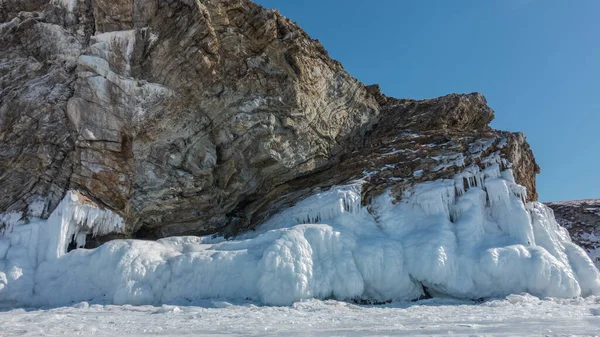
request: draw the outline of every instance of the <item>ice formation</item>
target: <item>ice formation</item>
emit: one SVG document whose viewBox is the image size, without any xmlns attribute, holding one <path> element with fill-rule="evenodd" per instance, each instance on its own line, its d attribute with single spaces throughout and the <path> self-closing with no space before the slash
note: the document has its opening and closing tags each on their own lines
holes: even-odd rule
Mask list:
<svg viewBox="0 0 600 337">
<path fill-rule="evenodd" d="M 61 7 L 72 13 L 77 3 L 77 0 L 51 0 L 51 4 L 55 5 L 56 6 Z"/>
<path fill-rule="evenodd" d="M 566 230 L 557 224 L 550 209 L 540 203 L 524 203 L 524 188 L 516 184 L 510 171 L 502 171 L 496 163 L 482 170 L 473 165 L 451 179 L 421 183 L 406 191 L 399 202 L 386 193 L 380 195 L 368 207 L 361 205 L 361 181 L 319 192 L 272 217 L 255 230 L 227 241 L 222 238 L 198 237 L 174 237 L 156 241 L 114 240 L 92 250 L 79 249 L 66 253 L 68 241 L 74 237 L 79 246 L 84 236 L 77 233 L 102 233 L 121 228 L 122 222 L 118 216 L 82 203 L 76 193 L 69 193 L 49 219 L 16 223 L 0 240 L 0 302 L 24 305 L 59 305 L 82 301 L 121 304 L 187 304 L 207 298 L 250 299 L 273 305 L 287 305 L 306 298 L 366 299 L 379 301 L 416 299 L 426 294 L 470 299 L 498 297 L 525 292 L 541 297 L 558 297 L 567 298 L 600 294 L 600 273 L 583 250 L 572 243 Z"/>
<path fill-rule="evenodd" d="M 136 30 L 125 30 L 121 31 L 116 31 L 100 33 L 90 37 L 92 44 L 90 48 L 93 54 L 101 57 L 106 60 L 110 59 L 110 53 L 115 53 L 115 50 L 122 57 L 125 65 L 124 74 L 125 76 L 129 76 L 131 71 L 131 60 L 136 40 Z"/>
<path fill-rule="evenodd" d="M 62 257 L 66 254 L 70 245 L 77 247 L 84 247 L 87 235 L 101 235 L 120 232 L 123 228 L 123 221 L 121 217 L 111 211 L 99 209 L 85 197 L 70 190 L 47 220 L 37 219 L 24 220 L 21 213 L 11 213 L 7 216 L 0 216 L 0 221 L 5 227 L 4 235 L 0 235 L 0 302 L 12 302 L 29 304 L 34 301 L 33 294 L 37 271 L 43 264 L 54 260 L 62 261 Z"/>
</svg>

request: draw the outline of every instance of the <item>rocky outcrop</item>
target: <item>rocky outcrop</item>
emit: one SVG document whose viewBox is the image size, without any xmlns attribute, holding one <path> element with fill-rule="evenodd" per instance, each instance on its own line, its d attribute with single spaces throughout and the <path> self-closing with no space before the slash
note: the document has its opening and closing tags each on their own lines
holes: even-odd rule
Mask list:
<svg viewBox="0 0 600 337">
<path fill-rule="evenodd" d="M 349 149 L 340 159 L 339 163 L 320 171 L 279 185 L 257 203 L 251 203 L 241 210 L 240 214 L 251 214 L 255 217 L 248 224 L 258 223 L 279 209 L 289 206 L 302 197 L 330 187 L 358 179 L 367 180 L 363 187 L 363 204 L 368 205 L 371 199 L 389 189 L 397 199 L 401 199 L 405 190 L 416 183 L 441 179 L 453 179 L 456 175 L 464 174 L 464 189 L 472 185 L 481 186 L 481 182 L 470 176 L 469 172 L 476 173 L 492 164 L 498 164 L 501 170 L 509 168 L 514 172 L 514 179 L 527 188 L 522 192 L 524 200 L 537 200 L 535 176 L 539 169 L 523 134 L 493 130 L 488 125 L 493 118 L 493 111 L 488 107 L 484 97 L 478 93 L 463 95 L 454 94 L 430 100 L 400 100 L 384 96 L 376 85 L 367 88 L 380 104 L 380 114 L 377 121 L 360 146 Z"/>
<path fill-rule="evenodd" d="M 574 242 L 584 248 L 598 267 L 600 267 L 600 199 L 588 199 L 588 200 L 553 202 L 544 203 L 548 206 L 553 209 L 555 218 L 559 224 L 567 229 Z"/>
<path fill-rule="evenodd" d="M 14 0 L 3 3 L 0 32 L 0 107 L 0 211 L 47 217 L 69 190 L 75 190 L 125 218 L 124 236 L 151 238 L 183 234 L 234 233 L 253 227 L 267 216 L 315 191 L 356 179 L 368 180 L 362 203 L 390 188 L 401 199 L 403 190 L 416 182 L 452 177 L 470 167 L 487 167 L 491 162 L 513 169 L 515 181 L 528 189 L 521 194 L 531 200 L 536 200 L 535 175 L 539 170 L 523 135 L 493 130 L 488 125 L 494 115 L 481 94 L 451 95 L 429 100 L 396 99 L 383 95 L 377 86 L 365 87 L 328 56 L 321 44 L 275 10 L 265 9 L 247 0 L 190 1 L 184 0 L 69 0 L 37 1 Z M 465 177 L 465 185 L 479 183 L 471 177 Z"/>
<path fill-rule="evenodd" d="M 76 77 L 74 71 L 79 56 L 84 47 L 85 31 L 81 35 L 72 29 L 51 10 L 43 11 L 49 7 L 48 2 L 32 1 L 11 1 L 1 3 L 6 7 L 1 10 L 4 22 L 0 24 L 0 108 L 0 209 L 4 211 L 23 210 L 31 216 L 47 216 L 63 197 L 69 185 L 76 161 L 74 151 L 76 136 L 66 116 L 67 102 L 74 92 L 73 83 Z M 42 209 L 29 207 L 43 199 L 47 205 L 46 212 Z"/>
</svg>

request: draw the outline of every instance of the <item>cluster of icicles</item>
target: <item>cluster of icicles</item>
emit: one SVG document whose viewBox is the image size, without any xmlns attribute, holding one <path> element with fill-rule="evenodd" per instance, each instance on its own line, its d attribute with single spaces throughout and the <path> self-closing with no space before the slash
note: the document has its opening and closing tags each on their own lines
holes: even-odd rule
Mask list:
<svg viewBox="0 0 600 337">
<path fill-rule="evenodd" d="M 467 168 L 453 178 L 420 183 L 407 190 L 399 201 L 387 193 L 377 196 L 367 208 L 361 204 L 362 180 L 318 192 L 273 216 L 255 230 L 231 239 L 204 237 L 173 237 L 156 241 L 114 240 L 94 249 L 77 249 L 67 253 L 67 247 L 73 236 L 81 247 L 85 236 L 122 230 L 123 222 L 118 216 L 83 203 L 71 192 L 48 219 L 19 220 L 0 240 L 0 302 L 16 305 L 63 305 L 81 301 L 121 304 L 190 304 L 210 298 L 250 300 L 271 305 L 288 305 L 299 300 L 311 298 L 330 298 L 367 301 L 412 300 L 428 296 L 446 296 L 475 299 L 499 297 L 525 292 L 541 297 L 573 297 L 600 294 L 600 274 L 584 251 L 572 243 L 566 230 L 557 224 L 550 209 L 537 202 L 525 203 L 525 188 L 515 183 L 512 172 L 493 163 L 482 170 L 475 166 Z"/>
</svg>

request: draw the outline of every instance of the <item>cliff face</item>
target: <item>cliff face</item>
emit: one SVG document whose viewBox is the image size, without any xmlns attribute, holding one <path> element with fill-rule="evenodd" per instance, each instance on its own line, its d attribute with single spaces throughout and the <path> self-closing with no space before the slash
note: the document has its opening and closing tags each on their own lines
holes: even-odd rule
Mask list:
<svg viewBox="0 0 600 337">
<path fill-rule="evenodd" d="M 535 175 L 539 170 L 523 134 L 492 130 L 488 125 L 494 115 L 481 94 L 451 95 L 429 100 L 396 99 L 383 95 L 377 86 L 366 87 L 344 71 L 340 63 L 329 58 L 323 47 L 287 18 L 246 0 L 193 1 L 155 0 L 70 0 L 36 1 L 14 0 L 0 5 L 0 116 L 0 212 L 47 217 L 69 190 L 76 190 L 100 207 L 114 211 L 125 220 L 124 236 L 151 238 L 185 234 L 236 233 L 255 226 L 269 215 L 316 191 L 361 178 L 367 181 L 362 197 L 364 205 L 388 188 L 400 200 L 403 190 L 418 182 L 455 177 L 457 173 L 498 163 L 503 168 L 512 168 L 516 182 L 528 188 L 521 194 L 529 200 L 536 200 Z M 479 183 L 465 176 L 465 187 Z"/>
<path fill-rule="evenodd" d="M 588 199 L 588 200 L 553 202 L 546 203 L 546 205 L 553 209 L 557 222 L 568 230 L 573 241 L 585 249 L 593 260 L 597 267 L 600 267 L 600 199 Z"/>
<path fill-rule="evenodd" d="M 600 294 L 600 273 L 585 253 L 556 222 L 551 210 L 536 200 L 535 175 L 539 170 L 523 134 L 490 129 L 494 113 L 480 93 L 450 95 L 428 100 L 397 99 L 383 95 L 377 85 L 365 86 L 346 73 L 339 63 L 329 58 L 323 47 L 277 11 L 264 9 L 246 0 L 65 0 L 39 1 L 12 0 L 0 2 L 0 222 L 0 304 L 31 306 L 59 306 L 85 301 L 116 304 L 189 304 L 212 298 L 259 301 L 264 304 L 287 305 L 308 298 L 334 299 L 370 303 L 438 296 L 477 299 L 527 292 L 539 297 L 570 298 Z M 160 240 L 112 240 L 126 237 Z"/>
</svg>

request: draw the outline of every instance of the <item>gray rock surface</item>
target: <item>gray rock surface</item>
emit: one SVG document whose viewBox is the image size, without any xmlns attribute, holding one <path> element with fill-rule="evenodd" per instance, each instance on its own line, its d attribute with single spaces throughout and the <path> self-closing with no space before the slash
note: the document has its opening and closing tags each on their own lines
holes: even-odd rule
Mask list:
<svg viewBox="0 0 600 337">
<path fill-rule="evenodd" d="M 553 209 L 557 222 L 568 230 L 574 242 L 585 249 L 595 263 L 600 269 L 600 199 L 588 199 L 586 200 L 552 202 L 544 203 L 548 206 Z"/>
<path fill-rule="evenodd" d="M 499 160 L 503 166 L 514 168 L 516 181 L 527 187 L 529 200 L 536 200 L 535 175 L 539 171 L 524 135 L 492 130 L 488 125 L 494 115 L 481 94 L 451 95 L 429 100 L 394 99 L 381 94 L 377 86 L 367 87 L 348 74 L 339 62 L 331 59 L 321 44 L 275 10 L 265 9 L 247 0 L 63 0 L 41 1 L 12 0 L 0 3 L 0 43 L 4 46 L 0 52 L 0 211 L 24 211 L 25 215 L 48 216 L 68 190 L 77 190 L 101 206 L 119 213 L 126 221 L 126 236 L 148 238 L 185 234 L 234 233 L 256 226 L 266 216 L 316 190 L 364 177 L 369 181 L 363 203 L 387 188 L 398 191 L 416 182 L 449 177 L 471 165 L 486 166 L 486 160 Z"/>
</svg>

